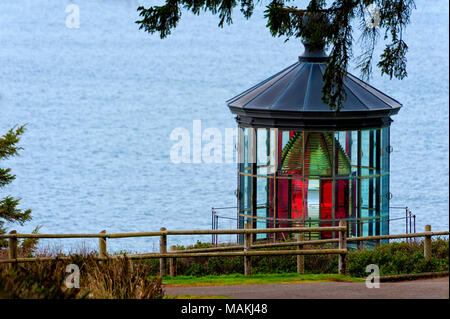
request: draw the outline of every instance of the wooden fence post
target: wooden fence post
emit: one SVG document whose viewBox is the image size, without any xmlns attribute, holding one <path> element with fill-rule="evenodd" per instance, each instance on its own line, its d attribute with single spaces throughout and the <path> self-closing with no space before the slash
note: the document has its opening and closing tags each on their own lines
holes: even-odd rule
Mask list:
<svg viewBox="0 0 450 319">
<path fill-rule="evenodd" d="M 106 258 L 107 256 L 107 255 L 106 236 L 104 237 L 99 237 L 99 257 L 102 258 Z M 100 234 L 104 234 L 106 235 L 106 230 L 102 230 L 100 233 Z"/>
<path fill-rule="evenodd" d="M 249 256 L 244 256 L 244 275 L 250 275 L 252 274 L 252 270 L 251 257 Z M 250 233 L 245 233 L 244 236 L 244 252 L 248 252 L 249 251 L 252 244 L 252 234 Z M 245 225 L 245 229 L 247 229 L 247 230 L 251 228 L 251 225 L 248 221 Z"/>
<path fill-rule="evenodd" d="M 297 255 L 297 273 L 300 274 L 304 274 L 304 255 Z M 297 241 L 304 241 L 304 233 L 299 233 L 295 236 L 297 237 Z M 297 250 L 299 250 L 303 249 L 303 244 L 301 244 L 297 246 Z"/>
<path fill-rule="evenodd" d="M 432 261 L 431 260 L 431 251 L 432 245 L 431 236 L 424 236 L 424 257 L 426 262 Z M 431 225 L 425 225 L 425 232 L 431 232 Z"/>
<path fill-rule="evenodd" d="M 338 265 L 338 270 L 339 274 L 345 274 L 346 272 L 346 264 L 347 254 L 345 253 L 343 254 L 339 254 Z M 339 231 L 339 249 L 347 249 L 347 230 Z M 346 223 L 344 220 L 340 220 L 339 225 L 339 226 L 343 226 L 346 227 Z"/>
<path fill-rule="evenodd" d="M 176 258 L 170 258 L 169 261 L 169 272 L 171 277 L 175 277 L 176 275 L 176 266 L 177 268 L 176 262 L 177 262 Z M 171 246 L 170 249 L 171 252 L 175 252 L 176 250 L 176 246 Z"/>
<path fill-rule="evenodd" d="M 167 253 L 167 236 L 166 234 L 162 234 L 161 236 L 160 234 L 160 253 L 163 254 Z M 160 277 L 163 277 L 167 275 L 167 271 L 166 258 L 160 258 Z M 166 228 L 162 227 L 161 229 L 160 227 L 160 231 L 166 231 Z"/>
<path fill-rule="evenodd" d="M 16 237 L 10 237 L 8 241 L 9 245 L 9 259 L 17 259 L 17 246 L 18 242 Z M 17 264 L 15 261 L 14 263 L 10 263 L 9 266 L 10 269 L 14 268 Z M 8 233 L 10 234 L 17 234 L 16 230 L 13 230 Z"/>
</svg>

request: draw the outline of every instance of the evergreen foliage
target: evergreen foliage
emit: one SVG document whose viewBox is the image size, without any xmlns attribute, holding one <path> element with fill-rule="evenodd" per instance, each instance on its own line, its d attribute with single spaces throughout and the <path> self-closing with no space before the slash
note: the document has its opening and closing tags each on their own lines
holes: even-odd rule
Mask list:
<svg viewBox="0 0 450 319">
<path fill-rule="evenodd" d="M 0 234 L 4 234 L 6 232 L 5 223 L 7 222 L 12 223 L 16 222 L 22 225 L 27 221 L 31 220 L 31 209 L 23 210 L 18 208 L 21 199 L 16 199 L 9 195 L 8 195 L 2 199 L 0 197 Z M 17 152 L 23 148 L 17 146 L 20 140 L 21 135 L 26 131 L 24 126 L 19 127 L 15 127 L 10 130 L 0 138 L 0 160 L 4 160 L 20 154 Z M 0 189 L 11 183 L 15 179 L 15 175 L 11 174 L 11 168 L 0 168 Z M 0 239 L 0 247 L 5 245 L 6 241 Z"/>
<path fill-rule="evenodd" d="M 360 70 L 363 78 L 368 79 L 372 72 L 372 64 L 375 45 L 382 31 L 385 43 L 385 48 L 377 64 L 383 74 L 400 79 L 407 77 L 406 66 L 406 54 L 409 48 L 403 39 L 403 30 L 409 22 L 411 13 L 415 7 L 414 0 L 335 0 L 328 6 L 326 0 L 310 0 L 307 6 L 303 9 L 291 4 L 293 0 L 269 0 L 265 13 L 268 28 L 274 37 L 285 37 L 286 41 L 292 38 L 303 38 L 313 50 L 323 46 L 332 46 L 327 67 L 323 77 L 325 85 L 322 90 L 324 103 L 328 104 L 332 110 L 339 111 L 346 97 L 343 85 L 343 76 L 347 70 L 349 62 L 352 57 L 353 33 L 353 25 L 359 25 L 361 33 L 361 44 L 363 54 L 356 58 L 357 66 Z M 218 27 L 222 27 L 226 24 L 232 24 L 232 10 L 239 5 L 241 13 L 248 19 L 253 15 L 255 5 L 262 5 L 262 0 L 165 0 L 165 4 L 161 6 L 154 6 L 147 8 L 141 6 L 137 9 L 142 19 L 137 21 L 139 28 L 151 33 L 158 33 L 161 38 L 166 38 L 177 25 L 181 17 L 183 9 L 198 15 L 203 11 L 208 11 L 215 15 L 219 15 Z M 369 8 L 376 8 L 376 15 L 372 12 Z"/>
</svg>

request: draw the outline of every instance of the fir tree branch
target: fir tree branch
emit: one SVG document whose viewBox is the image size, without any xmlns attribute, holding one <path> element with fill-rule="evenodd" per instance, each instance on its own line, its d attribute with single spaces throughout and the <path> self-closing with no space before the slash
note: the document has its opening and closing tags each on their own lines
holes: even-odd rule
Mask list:
<svg viewBox="0 0 450 319">
<path fill-rule="evenodd" d="M 0 233 L 4 233 L 6 230 L 4 227 L 5 222 L 18 222 L 21 226 L 27 221 L 31 219 L 31 210 L 26 210 L 24 211 L 18 208 L 21 199 L 15 199 L 10 196 L 6 196 L 4 199 L 0 200 Z M 25 132 L 25 126 L 21 126 L 17 128 L 15 126 L 0 138 L 0 159 L 6 159 L 12 156 L 18 156 L 18 150 L 23 149 L 16 145 L 20 140 L 20 136 Z M 11 170 L 10 168 L 0 168 L 0 188 L 4 187 L 15 179 L 15 175 L 10 174 Z"/>
<path fill-rule="evenodd" d="M 312 46 L 333 45 L 327 67 L 323 77 L 325 84 L 322 91 L 323 95 L 322 100 L 329 105 L 331 109 L 339 111 L 346 98 L 343 83 L 343 77 L 348 68 L 349 62 L 352 57 L 353 34 L 352 21 L 358 17 L 362 30 L 361 40 L 364 52 L 357 58 L 357 66 L 360 70 L 363 77 L 368 79 L 372 72 L 373 52 L 379 36 L 379 30 L 384 30 L 384 39 L 389 41 L 377 65 L 383 74 L 402 79 L 407 76 L 406 67 L 406 55 L 408 48 L 402 38 L 403 30 L 409 22 L 412 11 L 415 7 L 414 0 L 335 0 L 328 8 L 325 0 L 310 0 L 305 9 L 294 6 L 288 6 L 289 0 L 273 0 L 265 7 L 264 16 L 267 20 L 267 27 L 273 37 L 285 37 L 286 41 L 293 37 L 298 38 L 307 38 Z M 240 12 L 248 19 L 253 15 L 255 4 L 261 4 L 259 0 L 167 0 L 163 6 L 154 6 L 147 9 L 141 6 L 137 9 L 142 19 L 137 21 L 139 28 L 151 33 L 158 32 L 161 38 L 167 37 L 176 26 L 181 16 L 181 10 L 184 9 L 198 15 L 203 10 L 219 15 L 219 27 L 232 23 L 232 10 L 240 3 Z M 366 7 L 371 4 L 376 5 L 380 10 L 380 25 L 376 27 L 369 27 L 366 23 Z M 319 19 L 311 23 L 305 23 L 304 16 L 322 16 L 326 16 L 329 23 L 322 23 Z"/>
</svg>

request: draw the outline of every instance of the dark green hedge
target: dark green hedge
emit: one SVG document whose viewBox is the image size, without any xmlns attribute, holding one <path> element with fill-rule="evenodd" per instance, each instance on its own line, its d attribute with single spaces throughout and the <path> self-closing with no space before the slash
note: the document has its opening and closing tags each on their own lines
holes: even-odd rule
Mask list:
<svg viewBox="0 0 450 319">
<path fill-rule="evenodd" d="M 410 274 L 426 272 L 449 271 L 449 240 L 436 239 L 432 241 L 432 258 L 430 262 L 426 263 L 424 259 L 423 245 L 423 241 L 407 243 L 405 242 L 397 242 L 381 245 L 372 250 L 363 250 L 359 252 L 350 253 L 348 257 L 348 271 L 352 276 L 361 277 L 366 276 L 365 267 L 370 264 L 375 264 L 379 266 L 381 275 L 387 275 Z"/>
<path fill-rule="evenodd" d="M 349 275 L 357 277 L 367 277 L 366 266 L 370 264 L 375 264 L 379 266 L 381 275 L 391 275 L 441 271 L 449 271 L 449 240 L 437 239 L 432 241 L 432 259 L 430 263 L 425 263 L 423 252 L 423 242 L 395 242 L 388 244 L 383 244 L 371 250 L 350 251 L 348 255 L 347 270 Z M 203 258 L 186 258 L 177 260 L 177 275 L 198 276 L 243 273 L 244 266 L 242 257 L 208 257 Z M 252 257 L 253 273 L 273 273 L 296 272 L 296 256 L 276 256 L 272 257 Z M 337 273 L 338 262 L 336 255 L 306 255 L 305 260 L 305 273 Z M 159 270 L 159 259 L 147 261 L 155 275 Z M 211 245 L 198 242 L 197 244 L 185 248 L 205 248 Z M 331 246 L 323 244 L 322 248 L 331 248 Z M 319 248 L 316 245 L 308 248 Z M 177 247 L 182 250 L 186 247 Z"/>
</svg>

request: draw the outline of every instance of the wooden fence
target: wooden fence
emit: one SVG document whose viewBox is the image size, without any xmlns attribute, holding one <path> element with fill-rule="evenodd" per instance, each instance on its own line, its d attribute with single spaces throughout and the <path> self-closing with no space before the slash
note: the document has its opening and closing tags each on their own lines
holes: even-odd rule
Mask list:
<svg viewBox="0 0 450 319">
<path fill-rule="evenodd" d="M 244 274 L 249 276 L 252 272 L 251 256 L 272 256 L 297 255 L 297 273 L 304 273 L 304 255 L 333 254 L 338 255 L 338 270 L 339 274 L 345 274 L 347 253 L 347 242 L 373 240 L 424 237 L 424 254 L 426 262 L 431 259 L 431 236 L 449 235 L 449 231 L 432 232 L 430 224 L 425 226 L 425 232 L 408 234 L 371 236 L 347 238 L 347 227 L 345 221 L 340 221 L 339 226 L 335 227 L 301 227 L 258 229 L 251 229 L 250 224 L 246 224 L 244 229 L 214 230 L 167 230 L 161 227 L 160 231 L 152 232 L 119 233 L 109 234 L 104 230 L 97 234 L 19 234 L 14 230 L 7 234 L 0 235 L 0 238 L 8 238 L 9 244 L 9 259 L 0 260 L 0 263 L 9 263 L 11 267 L 18 263 L 51 260 L 55 257 L 48 257 L 18 258 L 18 238 L 99 238 L 98 260 L 104 260 L 110 258 L 124 258 L 125 255 L 108 255 L 107 250 L 107 239 L 137 237 L 160 237 L 160 246 L 159 253 L 135 254 L 126 255 L 128 259 L 143 259 L 160 258 L 160 276 L 168 275 L 167 266 L 167 261 L 169 261 L 171 277 L 176 275 L 176 258 L 182 258 L 236 256 L 244 256 Z M 183 250 L 175 250 L 175 246 L 171 246 L 171 251 L 167 253 L 167 236 L 180 235 L 204 235 L 207 234 L 244 234 L 244 245 Z M 296 233 L 296 241 L 264 244 L 253 244 L 252 239 L 254 234 L 265 233 L 276 233 L 279 232 Z M 339 232 L 338 238 L 318 240 L 304 240 L 304 233 L 311 232 L 321 232 L 323 231 Z M 327 243 L 338 243 L 338 249 L 304 249 L 304 245 L 318 245 Z M 263 249 L 294 246 L 294 250 L 253 250 L 258 248 Z M 58 259 L 68 259 L 71 257 L 58 257 Z"/>
</svg>

